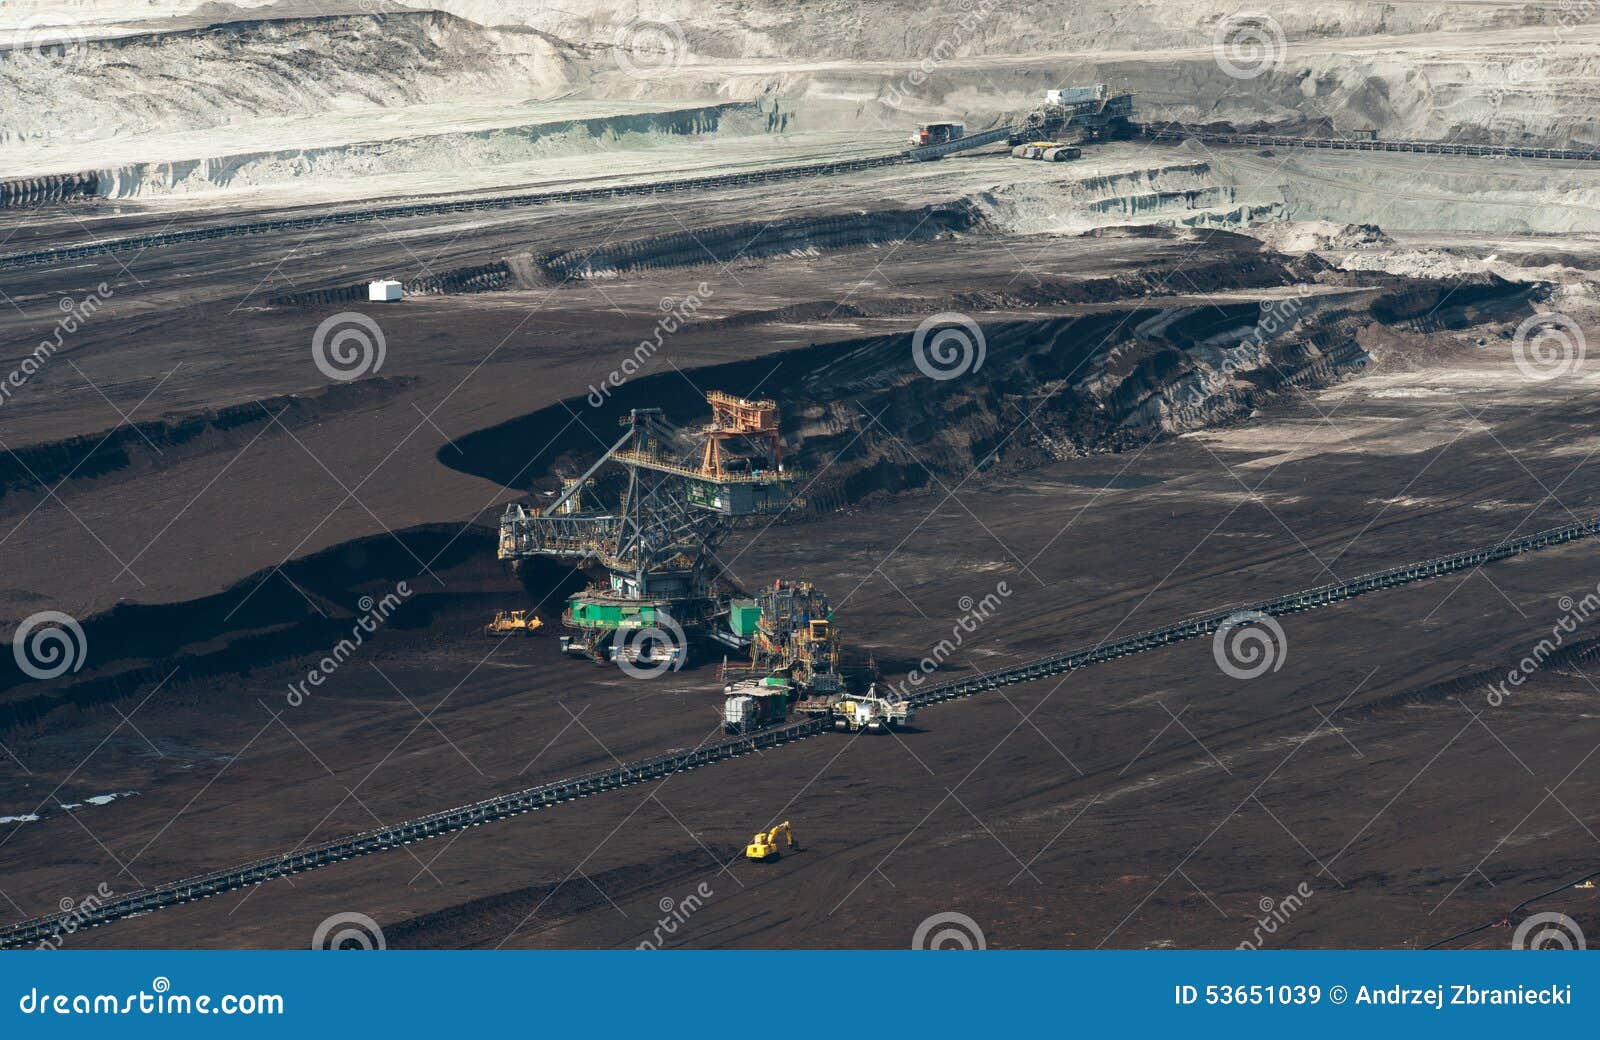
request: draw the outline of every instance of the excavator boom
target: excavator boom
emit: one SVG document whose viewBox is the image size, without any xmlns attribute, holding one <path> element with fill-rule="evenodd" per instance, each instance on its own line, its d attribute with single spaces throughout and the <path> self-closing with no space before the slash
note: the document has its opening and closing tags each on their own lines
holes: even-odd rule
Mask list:
<svg viewBox="0 0 1600 1040">
<path fill-rule="evenodd" d="M 782 853 L 778 843 L 780 835 L 785 839 L 789 850 L 798 849 L 790 822 L 785 821 L 765 832 L 759 832 L 754 835 L 746 849 L 746 858 L 755 861 L 761 861 L 780 858 Z"/>
</svg>

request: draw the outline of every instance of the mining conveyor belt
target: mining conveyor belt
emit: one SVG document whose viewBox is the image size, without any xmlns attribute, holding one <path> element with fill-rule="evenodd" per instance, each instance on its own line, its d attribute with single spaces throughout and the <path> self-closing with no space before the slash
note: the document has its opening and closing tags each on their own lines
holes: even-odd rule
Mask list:
<svg viewBox="0 0 1600 1040">
<path fill-rule="evenodd" d="M 1169 125 L 1160 127 L 1146 126 L 1141 129 L 1143 136 L 1158 140 L 1196 139 L 1208 143 L 1257 147 L 1270 147 L 1379 152 L 1404 152 L 1458 156 L 1521 158 L 1600 162 L 1600 148 L 1584 149 L 1568 149 L 1406 140 L 1380 140 L 1373 138 L 1322 138 L 1209 130 L 1203 128 Z"/>
<path fill-rule="evenodd" d="M 976 694 L 1005 685 L 1032 681 L 1213 633 L 1227 621 L 1242 614 L 1281 616 L 1314 609 L 1372 592 L 1474 568 L 1517 555 L 1600 534 L 1600 518 L 1556 528 L 1443 557 L 1364 575 L 1349 581 L 1302 590 L 1264 602 L 1220 610 L 1185 621 L 1086 648 L 1046 657 L 1015 667 L 928 688 L 910 696 L 913 705 L 919 707 Z"/>
<path fill-rule="evenodd" d="M 700 191 L 836 175 L 930 159 L 999 141 L 1026 128 L 1021 124 L 998 127 L 954 141 L 869 157 L 636 184 L 493 196 L 426 203 L 413 203 L 334 212 L 326 214 L 156 233 L 1 256 L 0 269 L 52 264 L 95 256 L 215 239 L 293 231 L 312 231 L 323 227 L 442 214 L 488 211 L 627 197 Z M 1171 124 L 1139 127 L 1145 137 L 1161 140 L 1196 139 L 1210 143 L 1248 146 L 1426 153 L 1442 155 L 1600 161 L 1600 149 L 1585 150 L 1418 141 L 1305 137 L 1227 132 Z"/>
<path fill-rule="evenodd" d="M 224 238 L 292 231 L 312 231 L 325 227 L 441 214 L 489 211 L 638 196 L 690 192 L 837 175 L 914 161 L 919 148 L 903 152 L 823 163 L 767 168 L 728 174 L 612 186 L 491 196 L 435 202 L 401 204 L 239 224 L 222 225 L 105 240 L 78 246 L 61 247 L 0 257 L 0 269 L 51 264 L 94 256 Z"/>
<path fill-rule="evenodd" d="M 96 926 L 125 917 L 226 892 L 491 821 L 660 778 L 822 733 L 830 728 L 831 720 L 819 717 L 532 788 L 404 822 L 121 897 L 90 908 L 34 919 L 0 930 L 0 949 L 40 941 L 59 934 L 70 919 L 76 928 Z M 1593 519 L 1358 577 L 1349 581 L 1302 590 L 1264 602 L 1225 609 L 1087 648 L 1044 657 L 1009 669 L 934 686 L 909 698 L 918 707 L 973 695 L 1005 685 L 1028 682 L 1213 633 L 1226 621 L 1245 613 L 1280 616 L 1318 608 L 1368 593 L 1476 568 L 1489 563 L 1600 534 L 1600 519 Z"/>
<path fill-rule="evenodd" d="M 76 930 L 204 898 L 515 815 L 662 778 L 758 750 L 813 736 L 830 728 L 830 719 L 818 718 L 774 728 L 546 784 L 366 832 L 302 848 L 246 864 L 115 898 L 89 908 L 86 902 L 71 912 L 34 919 L 0 930 L 0 949 L 35 943 L 58 934 L 70 919 Z"/>
</svg>

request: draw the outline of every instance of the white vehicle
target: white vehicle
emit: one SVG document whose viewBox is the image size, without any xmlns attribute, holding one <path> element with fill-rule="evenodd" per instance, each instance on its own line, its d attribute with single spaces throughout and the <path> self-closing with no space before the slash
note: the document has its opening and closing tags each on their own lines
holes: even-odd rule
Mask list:
<svg viewBox="0 0 1600 1040">
<path fill-rule="evenodd" d="M 1102 100 L 1108 98 L 1108 87 L 1104 84 L 1096 84 L 1092 86 L 1046 90 L 1046 103 L 1053 105 L 1067 105 Z"/>
<path fill-rule="evenodd" d="M 908 702 L 892 700 L 877 695 L 875 684 L 867 694 L 857 697 L 844 697 L 832 706 L 835 730 L 855 732 L 863 730 L 878 733 L 908 726 L 915 718 L 915 710 Z"/>
<path fill-rule="evenodd" d="M 403 286 L 399 281 L 391 280 L 377 280 L 368 283 L 369 302 L 397 302 L 403 299 Z"/>
</svg>

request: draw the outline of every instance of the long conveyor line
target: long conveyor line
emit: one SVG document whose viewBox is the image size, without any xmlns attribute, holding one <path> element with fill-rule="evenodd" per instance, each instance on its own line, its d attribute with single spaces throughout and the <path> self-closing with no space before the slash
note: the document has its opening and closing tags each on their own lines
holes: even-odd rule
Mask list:
<svg viewBox="0 0 1600 1040">
<path fill-rule="evenodd" d="M 217 871 L 109 900 L 86 909 L 83 905 L 69 912 L 32 919 L 0 930 L 0 949 L 39 942 L 61 933 L 69 921 L 77 930 L 238 889 L 500 819 L 664 777 L 824 732 L 831 724 L 826 718 L 816 718 L 547 784 L 254 861 L 246 865 Z"/>
<path fill-rule="evenodd" d="M 645 195 L 678 193 L 844 174 L 874 168 L 939 158 L 943 155 L 999 141 L 1025 128 L 1010 124 L 954 141 L 874 156 L 823 163 L 775 167 L 718 175 L 614 186 L 490 196 L 442 202 L 401 204 L 341 211 L 326 214 L 150 234 L 0 256 L 0 269 L 51 264 L 99 255 L 217 239 L 440 214 L 498 210 Z M 1286 135 L 1241 133 L 1170 124 L 1137 128 L 1145 137 L 1161 140 L 1195 139 L 1220 144 L 1318 149 L 1402 152 L 1463 156 L 1600 161 L 1600 149 L 1587 150 L 1420 141 L 1298 137 Z"/>
<path fill-rule="evenodd" d="M 1225 622 L 1243 613 L 1281 616 L 1318 608 L 1368 593 L 1477 567 L 1491 562 L 1600 534 L 1600 518 L 1555 528 L 1442 557 L 1372 573 L 1348 581 L 1298 591 L 1268 601 L 1216 611 L 1181 622 L 1077 650 L 1041 658 L 1019 666 L 940 685 L 917 692 L 908 699 L 918 707 L 976 694 L 1005 685 L 1035 680 L 1213 633 Z"/>
<path fill-rule="evenodd" d="M 1374 138 L 1324 138 L 1214 130 L 1180 125 L 1158 127 L 1142 127 L 1143 136 L 1158 140 L 1182 140 L 1191 138 L 1211 143 L 1257 147 L 1273 147 L 1380 152 L 1396 152 L 1494 158 L 1523 158 L 1591 162 L 1600 162 L 1600 148 L 1569 149 L 1414 140 L 1381 140 Z"/>
<path fill-rule="evenodd" d="M 104 240 L 88 244 L 0 256 L 0 269 L 51 264 L 99 255 L 232 237 L 314 229 L 382 220 L 443 214 L 498 210 L 645 195 L 679 193 L 842 174 L 914 161 L 912 151 L 808 165 L 777 167 L 720 175 L 612 186 L 492 196 L 443 202 L 400 204 L 241 224 L 225 225 Z"/>
<path fill-rule="evenodd" d="M 815 718 L 540 786 L 203 875 L 107 901 L 92 908 L 32 919 L 0 930 L 0 949 L 38 942 L 62 933 L 71 922 L 73 929 L 92 926 L 237 889 L 491 821 L 660 778 L 822 733 L 832 726 L 828 718 Z M 933 686 L 908 698 L 919 707 L 973 695 L 1008 684 L 1031 681 L 1209 634 L 1229 619 L 1246 612 L 1280 616 L 1321 607 L 1371 592 L 1421 581 L 1600 534 L 1600 519 L 1593 519 L 1362 576 L 1346 582 L 1314 587 L 1255 604 L 1225 609 L 1088 648 L 1065 652 L 985 675 Z"/>
</svg>

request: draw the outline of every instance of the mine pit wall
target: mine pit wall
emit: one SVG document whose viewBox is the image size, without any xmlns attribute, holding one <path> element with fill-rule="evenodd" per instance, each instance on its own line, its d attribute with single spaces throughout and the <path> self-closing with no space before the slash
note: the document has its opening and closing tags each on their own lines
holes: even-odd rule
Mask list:
<svg viewBox="0 0 1600 1040">
<path fill-rule="evenodd" d="M 1283 310 L 1282 330 L 1262 335 L 1264 309 L 1252 302 L 1217 307 L 1117 309 L 1074 316 L 985 323 L 986 356 L 981 369 L 947 381 L 928 379 L 915 369 L 909 333 L 840 342 L 696 371 L 695 384 L 745 392 L 756 385 L 785 388 L 778 398 L 796 467 L 828 475 L 806 493 L 809 507 L 822 511 L 928 485 L 931 470 L 958 480 L 1002 450 L 997 465 L 1031 464 L 1066 455 L 1131 448 L 1178 432 L 1246 419 L 1253 411 L 1299 389 L 1326 386 L 1360 369 L 1369 360 L 1357 337 L 1376 320 L 1404 326 L 1433 309 L 1448 328 L 1515 319 L 1526 313 L 1530 288 L 1488 278 L 1476 283 L 1419 289 L 1375 287 L 1354 297 L 1299 296 Z M 525 488 L 526 444 L 551 442 L 552 468 L 533 481 L 542 490 L 583 461 L 592 443 L 632 406 L 661 405 L 675 421 L 691 421 L 705 405 L 681 379 L 671 374 L 639 376 L 604 395 L 601 406 L 578 399 L 466 436 L 440 462 L 498 483 Z M 1242 277 L 1264 285 L 1282 281 L 1286 273 L 1265 260 Z M 1241 278 L 1241 264 L 1229 262 L 1212 274 L 1195 265 L 1195 278 Z M 1025 436 L 1013 436 L 1018 411 L 1037 408 Z M 1437 307 L 1450 287 L 1464 295 L 1461 309 Z M 893 437 L 865 419 L 877 415 Z M 1160 326 L 1157 333 L 1137 333 L 1148 322 Z M 909 458 L 901 443 L 916 444 L 916 458 Z"/>
<path fill-rule="evenodd" d="M 1592 116 L 1600 95 L 1587 47 L 1541 48 L 1540 41 L 1508 42 L 1503 52 L 1380 55 L 1337 52 L 1337 40 L 1328 54 L 1293 54 L 1250 80 L 1247 91 L 1217 63 L 1207 45 L 1201 51 L 1128 60 L 1096 60 L 1093 49 L 1072 57 L 1070 75 L 1073 82 L 1104 82 L 1136 92 L 1135 119 L 1178 122 L 1228 129 L 1326 136 L 1370 129 L 1390 138 L 1589 149 L 1600 143 L 1600 125 Z M 858 99 L 853 111 L 835 111 L 836 125 L 864 130 L 906 127 L 931 119 L 962 119 L 970 128 L 1018 118 L 1036 106 L 1047 89 L 1062 86 L 1062 61 L 1023 54 L 1004 64 L 951 60 L 925 72 L 917 64 L 741 71 L 684 69 L 674 76 L 627 84 L 629 97 L 712 96 L 753 99 L 777 95 L 792 99 L 802 113 L 832 97 Z M 597 92 L 621 91 L 625 82 L 601 79 Z"/>
<path fill-rule="evenodd" d="M 1340 223 L 1370 223 L 1392 229 L 1406 228 L 1500 234 L 1555 234 L 1600 232 L 1600 169 L 1575 168 L 1561 163 L 1539 161 L 1436 159 L 1439 165 L 1430 169 L 1420 156 L 1401 164 L 1372 159 L 1366 164 L 1350 161 L 1333 165 L 1280 156 L 1274 159 L 1228 158 L 1240 179 L 1249 179 L 1259 162 L 1281 164 L 1274 177 L 1284 195 L 1284 217 L 1293 220 L 1328 220 Z M 1400 192 L 1393 190 L 1397 180 L 1404 182 L 1415 171 L 1422 175 L 1413 188 Z"/>
<path fill-rule="evenodd" d="M 488 29 L 436 11 L 227 20 L 216 25 L 89 40 L 74 51 L 68 72 L 49 62 L 0 61 L 0 145 L 53 140 L 84 141 L 120 135 L 198 131 L 264 116 L 315 116 L 331 109 L 380 111 L 400 105 L 453 102 L 465 97 L 527 98 L 567 93 L 575 71 L 572 54 L 543 35 L 524 29 Z"/>
<path fill-rule="evenodd" d="M 73 201 L 93 197 L 100 194 L 101 176 L 95 172 L 49 175 L 32 178 L 22 178 L 0 181 L 0 209 L 33 206 L 41 204 Z"/>
<path fill-rule="evenodd" d="M 494 166 L 597 151 L 602 148 L 647 145 L 652 139 L 738 133 L 776 132 L 789 125 L 789 115 L 771 103 L 735 102 L 656 112 L 623 114 L 377 141 L 354 142 L 318 148 L 286 149 L 120 166 L 101 172 L 102 194 L 118 199 L 287 182 L 302 178 L 338 178 L 381 175 L 419 169 L 447 169 L 454 165 Z"/>
<path fill-rule="evenodd" d="M 326 387 L 316 392 L 265 398 L 188 415 L 123 424 L 107 433 L 93 433 L 62 440 L 27 445 L 13 444 L 0 459 L 0 503 L 8 510 L 24 511 L 69 477 L 77 487 L 102 478 L 131 479 L 136 473 L 205 451 L 242 449 L 265 425 L 278 424 L 291 431 L 333 415 L 379 404 L 413 383 L 411 379 L 380 376 Z"/>
<path fill-rule="evenodd" d="M 976 208 L 963 203 L 932 205 L 919 209 L 862 211 L 851 213 L 716 226 L 633 240 L 593 250 L 575 249 L 546 254 L 538 259 L 538 266 L 555 279 L 585 278 L 624 270 L 728 263 L 736 259 L 818 252 L 912 240 L 925 240 L 972 228 L 981 218 Z"/>
<path fill-rule="evenodd" d="M 527 254 L 403 282 L 406 296 L 481 292 L 558 284 L 569 280 L 602 277 L 626 270 L 723 264 L 737 260 L 788 255 L 804 255 L 911 240 L 929 240 L 974 227 L 982 215 L 964 202 L 904 210 L 886 210 L 715 226 L 661 236 L 651 236 L 597 249 L 562 250 L 535 257 Z M 268 299 L 269 306 L 310 307 L 367 300 L 366 282 L 361 284 L 279 295 Z"/>
<path fill-rule="evenodd" d="M 508 259 L 486 264 L 463 268 L 402 282 L 403 295 L 408 296 L 485 292 L 512 287 L 518 283 L 513 261 Z M 268 297 L 268 306 L 291 307 L 310 307 L 353 302 L 366 302 L 368 298 L 368 283 Z"/>
<path fill-rule="evenodd" d="M 473 593 L 449 594 L 432 578 L 417 575 L 417 558 L 430 560 L 437 573 L 455 572 L 464 587 L 483 575 L 500 573 L 494 557 L 495 533 L 485 526 L 424 525 L 349 542 L 257 574 L 218 594 L 176 603 L 154 604 L 124 603 L 81 622 L 86 644 L 94 648 L 92 664 L 79 675 L 46 682 L 31 681 L 8 656 L 0 661 L 0 735 L 35 726 L 60 709 L 84 711 L 163 683 L 168 696 L 178 695 L 183 684 L 213 676 L 245 673 L 279 661 L 326 652 L 351 635 L 356 618 L 369 612 L 362 602 L 390 598 L 376 640 L 397 640 L 432 627 L 438 614 L 459 609 L 462 598 L 477 601 Z M 536 571 L 529 580 L 556 585 L 560 571 Z"/>
</svg>

